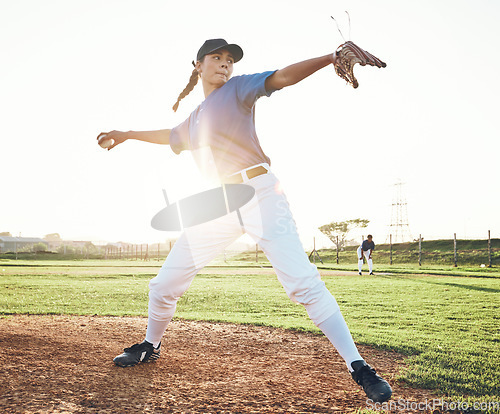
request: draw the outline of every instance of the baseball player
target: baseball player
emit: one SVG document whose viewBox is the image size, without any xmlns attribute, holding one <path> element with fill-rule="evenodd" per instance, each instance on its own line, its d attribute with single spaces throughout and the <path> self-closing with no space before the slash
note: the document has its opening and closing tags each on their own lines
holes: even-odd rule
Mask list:
<svg viewBox="0 0 500 414">
<path fill-rule="evenodd" d="M 366 240 L 364 240 L 357 250 L 358 264 L 359 275 L 362 275 L 362 268 L 364 260 L 363 261 L 363 256 L 365 257 L 369 267 L 369 274 L 373 276 L 373 268 L 372 253 L 375 248 L 375 244 L 374 244 L 372 235 L 368 235 Z"/>
<path fill-rule="evenodd" d="M 323 282 L 315 265 L 310 263 L 298 236 L 295 224 L 286 197 L 280 188 L 279 181 L 270 168 L 270 159 L 263 151 L 255 130 L 254 113 L 257 100 L 303 80 L 317 71 L 336 62 L 335 53 L 296 63 L 283 69 L 232 77 L 234 64 L 244 56 L 240 46 L 228 43 L 223 39 L 211 39 L 204 42 L 197 54 L 195 66 L 188 83 L 172 109 L 177 110 L 179 103 L 201 79 L 205 99 L 184 122 L 171 129 L 143 132 L 130 131 L 126 132 L 114 131 L 99 134 L 98 140 L 114 139 L 111 149 L 129 139 L 168 145 L 177 154 L 183 151 L 190 151 L 202 172 L 216 178 L 222 183 L 242 183 L 255 187 L 255 195 L 252 200 L 238 210 L 217 219 L 185 229 L 173 247 L 156 277 L 150 281 L 148 323 L 144 341 L 127 348 L 113 360 L 116 365 L 126 367 L 156 360 L 160 355 L 161 339 L 175 312 L 177 301 L 188 288 L 196 274 L 207 264 L 244 233 L 249 234 L 266 254 L 287 294 L 291 300 L 304 306 L 309 316 L 335 347 L 344 360 L 354 380 L 362 386 L 368 397 L 375 401 L 387 401 L 392 393 L 391 387 L 360 356 L 336 301 Z"/>
</svg>

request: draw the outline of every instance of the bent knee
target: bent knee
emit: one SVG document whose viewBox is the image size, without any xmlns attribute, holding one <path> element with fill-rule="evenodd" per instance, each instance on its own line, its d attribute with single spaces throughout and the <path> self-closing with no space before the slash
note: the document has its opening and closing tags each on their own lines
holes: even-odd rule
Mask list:
<svg viewBox="0 0 500 414">
<path fill-rule="evenodd" d="M 308 286 L 297 286 L 292 289 L 287 293 L 289 297 L 293 302 L 298 303 L 304 305 L 309 305 L 321 301 L 321 298 L 326 294 L 330 294 L 326 287 L 324 282 L 320 280 L 315 283 Z"/>
</svg>

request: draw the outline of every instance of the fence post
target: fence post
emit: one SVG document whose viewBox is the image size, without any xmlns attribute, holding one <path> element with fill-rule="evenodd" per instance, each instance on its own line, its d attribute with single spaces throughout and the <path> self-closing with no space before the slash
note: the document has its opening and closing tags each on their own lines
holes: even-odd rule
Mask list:
<svg viewBox="0 0 500 414">
<path fill-rule="evenodd" d="M 457 267 L 457 246 L 456 233 L 454 233 L 454 267 Z"/>
<path fill-rule="evenodd" d="M 390 265 L 394 264 L 393 263 L 392 252 L 392 234 L 390 234 Z"/>
<path fill-rule="evenodd" d="M 315 252 L 316 252 L 315 245 L 315 237 L 313 237 L 313 263 L 315 264 L 316 257 Z"/>
<path fill-rule="evenodd" d="M 488 255 L 489 261 L 488 259 L 489 264 L 488 267 L 492 268 L 492 260 L 491 245 L 490 230 L 488 230 Z"/>
<path fill-rule="evenodd" d="M 336 236 L 336 264 L 339 264 L 339 247 L 338 236 Z"/>
<path fill-rule="evenodd" d="M 421 243 L 422 239 L 421 234 L 419 234 L 419 266 L 421 266 Z"/>
</svg>

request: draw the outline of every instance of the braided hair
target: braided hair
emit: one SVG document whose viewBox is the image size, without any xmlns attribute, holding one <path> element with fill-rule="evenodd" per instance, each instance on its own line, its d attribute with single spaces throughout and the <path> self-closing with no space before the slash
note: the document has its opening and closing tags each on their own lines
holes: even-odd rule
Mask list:
<svg viewBox="0 0 500 414">
<path fill-rule="evenodd" d="M 180 101 L 184 98 L 193 90 L 197 83 L 199 78 L 199 74 L 196 68 L 192 71 L 192 72 L 188 83 L 184 89 L 179 95 L 176 102 L 173 106 L 173 111 L 176 112 L 178 108 Z M 192 62 L 193 66 L 196 66 L 194 61 Z"/>
</svg>

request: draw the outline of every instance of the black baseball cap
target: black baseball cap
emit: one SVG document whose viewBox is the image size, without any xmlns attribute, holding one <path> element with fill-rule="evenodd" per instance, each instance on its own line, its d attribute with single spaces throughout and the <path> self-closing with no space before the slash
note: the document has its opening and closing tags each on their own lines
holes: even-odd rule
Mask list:
<svg viewBox="0 0 500 414">
<path fill-rule="evenodd" d="M 215 52 L 220 49 L 225 49 L 229 51 L 233 56 L 235 63 L 239 61 L 243 56 L 243 51 L 239 45 L 233 44 L 229 44 L 223 39 L 210 39 L 205 41 L 201 48 L 199 50 L 197 54 L 197 60 L 200 61 L 204 56 Z"/>
</svg>

